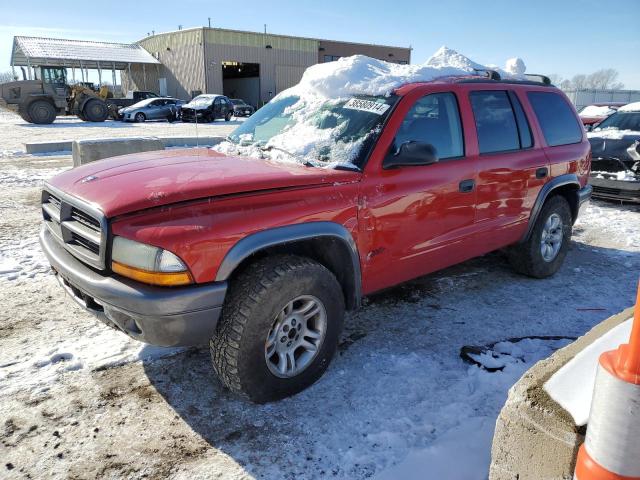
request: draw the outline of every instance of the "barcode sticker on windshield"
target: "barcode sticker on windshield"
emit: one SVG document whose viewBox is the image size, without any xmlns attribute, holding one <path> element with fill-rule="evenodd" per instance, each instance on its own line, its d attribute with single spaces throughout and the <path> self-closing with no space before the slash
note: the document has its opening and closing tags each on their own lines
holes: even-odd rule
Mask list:
<svg viewBox="0 0 640 480">
<path fill-rule="evenodd" d="M 385 103 L 379 103 L 372 101 L 354 98 L 352 98 L 346 103 L 343 108 L 348 109 L 355 110 L 364 111 L 380 115 L 384 114 L 388 109 L 389 105 Z"/>
</svg>

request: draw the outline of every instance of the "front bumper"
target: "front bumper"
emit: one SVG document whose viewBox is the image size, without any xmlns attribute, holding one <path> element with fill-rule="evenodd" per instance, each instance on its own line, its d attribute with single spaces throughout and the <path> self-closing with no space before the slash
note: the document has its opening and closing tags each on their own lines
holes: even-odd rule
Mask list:
<svg viewBox="0 0 640 480">
<path fill-rule="evenodd" d="M 226 282 L 217 282 L 206 284 L 172 288 L 147 285 L 117 276 L 110 276 L 101 274 L 82 263 L 65 250 L 45 227 L 40 232 L 40 243 L 60 283 L 73 300 L 107 324 L 120 330 L 136 340 L 160 346 L 189 346 L 206 344 L 215 331 L 225 297 L 227 286 Z"/>
<path fill-rule="evenodd" d="M 593 197 L 635 203 L 640 203 L 640 181 L 627 181 L 590 177 L 589 183 L 593 188 Z"/>
</svg>

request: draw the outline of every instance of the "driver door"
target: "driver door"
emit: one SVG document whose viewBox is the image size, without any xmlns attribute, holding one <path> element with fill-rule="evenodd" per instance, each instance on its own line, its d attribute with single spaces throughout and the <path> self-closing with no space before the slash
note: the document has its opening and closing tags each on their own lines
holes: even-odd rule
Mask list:
<svg viewBox="0 0 640 480">
<path fill-rule="evenodd" d="M 473 256 L 467 248 L 470 243 L 474 224 L 476 197 L 476 161 L 471 157 L 465 157 L 464 136 L 457 98 L 454 93 L 444 91 L 411 98 L 403 98 L 394 115 L 402 118 L 401 123 L 390 121 L 386 129 L 394 129 L 392 142 L 387 152 L 375 152 L 366 167 L 362 185 L 359 216 L 359 242 L 363 272 L 363 292 L 367 293 L 388 287 L 462 261 Z M 420 142 L 435 146 L 438 162 L 428 165 L 399 166 L 391 168 L 385 167 L 384 159 L 395 154 L 404 142 Z M 379 148 L 386 134 L 385 130 L 379 142 Z"/>
</svg>

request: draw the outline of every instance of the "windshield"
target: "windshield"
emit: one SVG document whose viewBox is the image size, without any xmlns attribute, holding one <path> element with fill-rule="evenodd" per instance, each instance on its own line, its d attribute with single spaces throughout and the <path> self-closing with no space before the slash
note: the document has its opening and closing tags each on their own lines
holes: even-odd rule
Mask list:
<svg viewBox="0 0 640 480">
<path fill-rule="evenodd" d="M 340 99 L 312 98 L 301 99 L 297 96 L 289 96 L 274 100 L 263 107 L 234 131 L 217 150 L 240 155 L 268 157 L 275 160 L 290 161 L 317 166 L 335 167 L 339 165 L 349 167 L 362 167 L 367 152 L 380 132 L 383 125 L 398 97 L 393 96 L 360 96 Z"/>
<path fill-rule="evenodd" d="M 622 112 L 618 111 L 602 121 L 594 131 L 598 131 L 609 128 L 613 129 L 624 130 L 640 131 L 640 111 L 636 112 Z"/>
</svg>

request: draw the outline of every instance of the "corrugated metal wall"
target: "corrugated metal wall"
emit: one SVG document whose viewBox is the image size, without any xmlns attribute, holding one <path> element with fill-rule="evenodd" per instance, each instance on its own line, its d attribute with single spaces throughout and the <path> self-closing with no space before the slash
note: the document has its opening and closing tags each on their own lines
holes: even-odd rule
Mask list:
<svg viewBox="0 0 640 480">
<path fill-rule="evenodd" d="M 149 68 L 147 68 L 147 88 L 143 88 L 142 68 L 132 66 L 132 81 L 129 82 L 127 71 L 123 71 L 123 87 L 127 90 L 151 90 L 159 93 L 159 83 L 158 78 L 163 77 L 167 79 L 167 95 L 187 100 L 191 98 L 191 93 L 195 91 L 206 91 L 204 71 L 204 51 L 202 43 L 203 28 L 161 34 L 143 40 L 139 43 L 163 63 L 159 70 L 149 77 Z"/>
<path fill-rule="evenodd" d="M 207 93 L 223 93 L 222 61 L 233 61 L 245 63 L 258 63 L 260 67 L 260 95 L 261 103 L 267 102 L 279 92 L 296 84 L 307 67 L 317 63 L 318 47 L 318 41 L 309 39 L 288 37 L 247 32 L 226 31 L 215 29 L 204 29 L 205 35 L 205 61 Z"/>
<path fill-rule="evenodd" d="M 628 103 L 640 101 L 640 91 L 636 90 L 601 90 L 585 89 L 583 90 L 569 90 L 565 91 L 566 94 L 576 107 L 579 110 L 584 107 L 595 103 L 608 102 L 626 102 Z"/>
</svg>

